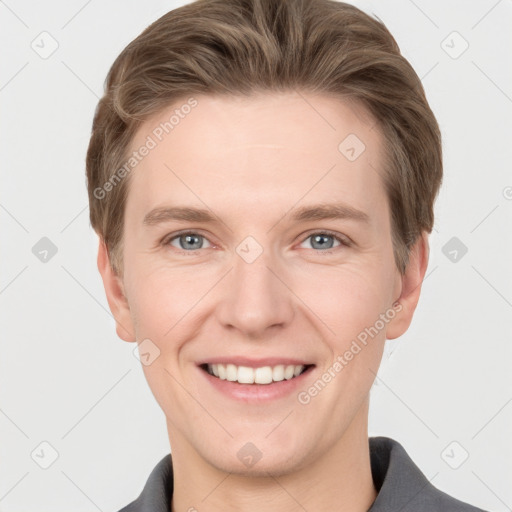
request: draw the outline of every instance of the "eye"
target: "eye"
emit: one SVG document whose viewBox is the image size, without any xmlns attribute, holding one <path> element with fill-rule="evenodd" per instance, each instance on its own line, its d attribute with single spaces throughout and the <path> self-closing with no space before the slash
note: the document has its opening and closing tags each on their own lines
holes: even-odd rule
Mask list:
<svg viewBox="0 0 512 512">
<path fill-rule="evenodd" d="M 210 244 L 208 247 L 212 247 L 210 243 L 205 237 L 197 233 L 193 232 L 186 232 L 174 236 L 168 239 L 163 242 L 164 245 L 170 245 L 177 248 L 188 252 L 205 248 L 204 243 Z"/>
<path fill-rule="evenodd" d="M 309 235 L 302 243 L 310 242 L 310 247 L 305 247 L 319 250 L 319 251 L 332 249 L 341 246 L 347 246 L 349 245 L 348 241 L 341 237 L 331 233 L 327 232 L 318 232 Z"/>
<path fill-rule="evenodd" d="M 185 252 L 192 252 L 198 250 L 212 247 L 212 245 L 205 236 L 195 232 L 183 232 L 167 238 L 161 243 L 165 246 L 169 245 Z M 336 248 L 340 246 L 349 246 L 350 242 L 343 237 L 329 232 L 317 232 L 309 235 L 301 244 L 309 243 L 309 248 L 319 251 L 328 251 Z"/>
</svg>

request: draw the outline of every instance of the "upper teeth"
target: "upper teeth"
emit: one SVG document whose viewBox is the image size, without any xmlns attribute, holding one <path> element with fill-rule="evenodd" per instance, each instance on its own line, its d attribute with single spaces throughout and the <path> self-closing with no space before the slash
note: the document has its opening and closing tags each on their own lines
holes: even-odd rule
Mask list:
<svg viewBox="0 0 512 512">
<path fill-rule="evenodd" d="M 287 380 L 299 375 L 305 369 L 304 365 L 286 365 L 267 366 L 256 368 L 241 366 L 237 366 L 233 364 L 207 364 L 207 372 L 223 380 L 247 384 L 267 384 L 278 381 Z"/>
</svg>

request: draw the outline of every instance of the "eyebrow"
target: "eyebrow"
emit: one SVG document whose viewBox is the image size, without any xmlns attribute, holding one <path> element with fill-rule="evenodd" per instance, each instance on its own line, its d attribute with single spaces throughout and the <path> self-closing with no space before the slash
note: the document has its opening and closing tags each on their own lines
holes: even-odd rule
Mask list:
<svg viewBox="0 0 512 512">
<path fill-rule="evenodd" d="M 338 203 L 332 204 L 323 204 L 301 207 L 294 212 L 291 218 L 296 221 L 322 220 L 327 219 L 347 219 L 354 220 L 366 223 L 369 223 L 370 219 L 368 214 L 351 206 Z"/>
<path fill-rule="evenodd" d="M 144 215 L 143 224 L 151 226 L 174 220 L 182 221 L 201 222 L 205 223 L 210 222 L 214 222 L 217 220 L 208 210 L 188 207 L 163 207 L 159 208 L 152 209 L 148 214 Z"/>
<path fill-rule="evenodd" d="M 365 223 L 369 223 L 369 217 L 366 213 L 351 206 L 337 203 L 332 204 L 320 204 L 301 207 L 292 212 L 291 220 L 296 222 L 307 221 L 333 219 L 346 219 L 353 220 Z M 160 207 L 152 210 L 144 216 L 143 223 L 145 225 L 152 226 L 169 221 L 184 221 L 204 223 L 213 223 L 219 221 L 209 210 L 189 207 Z"/>
</svg>

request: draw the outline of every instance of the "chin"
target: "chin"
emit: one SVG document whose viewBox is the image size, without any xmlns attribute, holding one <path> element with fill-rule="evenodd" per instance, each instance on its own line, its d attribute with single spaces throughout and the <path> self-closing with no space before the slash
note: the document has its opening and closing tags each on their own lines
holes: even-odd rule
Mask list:
<svg viewBox="0 0 512 512">
<path fill-rule="evenodd" d="M 271 442 L 267 439 L 254 436 L 255 441 L 241 441 L 235 438 L 226 444 L 223 452 L 212 452 L 200 454 L 212 466 L 224 472 L 242 476 L 258 477 L 281 476 L 294 472 L 305 464 L 305 447 L 288 442 L 286 446 L 278 440 Z"/>
</svg>

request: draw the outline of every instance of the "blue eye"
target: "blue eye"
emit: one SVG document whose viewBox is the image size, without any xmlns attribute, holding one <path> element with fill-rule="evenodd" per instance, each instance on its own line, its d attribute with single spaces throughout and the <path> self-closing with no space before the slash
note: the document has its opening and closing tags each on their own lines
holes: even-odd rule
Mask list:
<svg viewBox="0 0 512 512">
<path fill-rule="evenodd" d="M 339 237 L 329 233 L 319 232 L 310 235 L 305 239 L 303 243 L 307 241 L 311 240 L 309 248 L 321 250 L 328 250 L 337 247 L 341 245 L 349 245 Z M 337 246 L 333 244 L 337 242 Z"/>
<path fill-rule="evenodd" d="M 194 232 L 184 232 L 173 236 L 163 241 L 163 245 L 170 246 L 185 252 L 191 252 L 212 247 L 212 245 L 205 236 Z M 303 240 L 302 244 L 309 242 L 307 249 L 313 249 L 317 251 L 327 251 L 338 248 L 340 246 L 350 246 L 350 243 L 342 237 L 326 232 L 318 232 L 310 235 Z"/>
<path fill-rule="evenodd" d="M 204 248 L 203 244 L 205 241 L 209 243 L 205 237 L 196 233 L 190 232 L 186 233 L 183 233 L 174 237 L 169 239 L 166 243 L 176 248 L 188 251 L 198 250 Z M 177 247 L 175 244 L 176 241 L 179 245 Z"/>
</svg>

